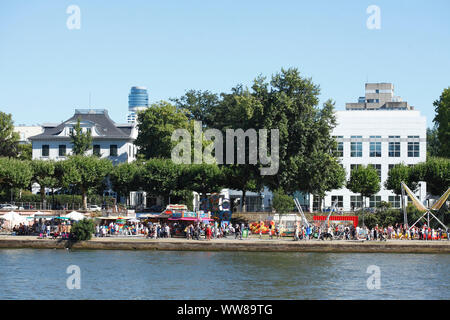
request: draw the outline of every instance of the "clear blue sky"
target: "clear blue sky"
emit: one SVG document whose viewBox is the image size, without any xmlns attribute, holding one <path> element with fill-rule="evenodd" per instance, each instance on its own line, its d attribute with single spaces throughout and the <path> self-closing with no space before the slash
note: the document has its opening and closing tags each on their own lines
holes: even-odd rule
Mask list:
<svg viewBox="0 0 450 320">
<path fill-rule="evenodd" d="M 321 100 L 334 99 L 338 109 L 343 109 L 346 102 L 356 102 L 358 97 L 364 95 L 364 82 L 393 82 L 396 93 L 422 112 L 431 126 L 434 115 L 433 102 L 450 83 L 450 1 L 373 0 L 345 1 L 252 1 L 248 0 L 234 1 L 139 1 L 135 0 L 119 1 L 56 0 L 51 1 L 1 0 L 0 5 L 0 110 L 12 114 L 16 124 L 31 124 L 67 120 L 73 113 L 75 108 L 88 108 L 91 91 L 93 108 L 106 108 L 115 122 L 126 122 L 128 92 L 133 85 L 147 86 L 151 102 L 181 96 L 187 89 L 198 89 L 222 92 L 239 83 L 247 85 L 259 74 L 270 76 L 282 67 L 297 67 L 305 75 L 321 86 Z M 381 30 L 368 30 L 366 8 L 372 4 L 381 7 Z M 65 26 L 69 15 L 65 10 L 72 4 L 79 6 L 81 11 L 81 30 L 70 30 Z"/>
</svg>

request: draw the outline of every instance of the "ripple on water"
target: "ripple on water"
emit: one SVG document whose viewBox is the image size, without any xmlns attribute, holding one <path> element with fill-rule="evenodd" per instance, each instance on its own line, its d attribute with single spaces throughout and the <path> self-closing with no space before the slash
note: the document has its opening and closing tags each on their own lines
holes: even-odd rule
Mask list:
<svg viewBox="0 0 450 320">
<path fill-rule="evenodd" d="M 0 299 L 247 299 L 251 300 L 258 299 L 450 299 L 450 282 L 448 276 L 450 269 L 450 256 L 425 254 L 367 254 L 297 253 L 199 252 L 107 251 L 82 251 L 13 249 L 0 249 Z M 69 276 L 66 272 L 68 265 L 79 265 L 81 272 L 81 290 L 68 290 L 65 282 Z M 378 265 L 381 271 L 381 288 L 377 290 L 367 290 L 366 282 L 369 275 L 366 271 L 369 265 Z"/>
</svg>

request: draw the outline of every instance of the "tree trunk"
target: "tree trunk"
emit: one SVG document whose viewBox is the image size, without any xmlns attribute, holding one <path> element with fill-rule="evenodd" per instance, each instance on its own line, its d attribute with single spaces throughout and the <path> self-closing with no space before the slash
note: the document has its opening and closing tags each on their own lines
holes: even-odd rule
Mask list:
<svg viewBox="0 0 450 320">
<path fill-rule="evenodd" d="M 45 198 L 45 187 L 41 185 L 40 187 L 41 199 L 41 203 L 43 203 Z"/>
<path fill-rule="evenodd" d="M 80 190 L 82 191 L 82 200 L 83 210 L 87 210 L 87 194 L 85 190 L 84 189 Z"/>
<path fill-rule="evenodd" d="M 242 208 L 242 212 L 246 212 L 246 190 L 242 190 L 242 202 L 241 200 Z"/>
</svg>

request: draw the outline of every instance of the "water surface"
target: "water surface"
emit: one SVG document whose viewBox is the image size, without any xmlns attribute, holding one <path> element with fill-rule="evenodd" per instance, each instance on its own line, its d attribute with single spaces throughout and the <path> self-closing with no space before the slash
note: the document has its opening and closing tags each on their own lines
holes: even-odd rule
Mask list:
<svg viewBox="0 0 450 320">
<path fill-rule="evenodd" d="M 37 249 L 0 249 L 0 299 L 243 299 L 442 299 L 450 299 L 450 254 L 414 254 L 310 253 L 188 252 L 94 250 L 77 251 Z M 67 289 L 66 282 L 69 275 L 66 271 L 69 265 L 78 265 L 81 271 L 81 289 Z M 372 275 L 365 272 L 370 265 L 379 266 L 381 273 L 381 289 L 369 291 L 366 280 Z"/>
</svg>

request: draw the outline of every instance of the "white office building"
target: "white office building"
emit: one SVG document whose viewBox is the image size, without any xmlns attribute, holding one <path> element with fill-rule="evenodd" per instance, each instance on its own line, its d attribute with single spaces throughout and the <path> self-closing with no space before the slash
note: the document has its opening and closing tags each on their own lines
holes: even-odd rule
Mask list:
<svg viewBox="0 0 450 320">
<path fill-rule="evenodd" d="M 366 200 L 365 207 L 375 207 L 382 201 L 390 202 L 393 207 L 400 207 L 400 197 L 383 187 L 388 175 L 388 171 L 396 164 L 413 165 L 417 163 L 426 161 L 426 118 L 415 110 L 367 110 L 355 111 L 336 111 L 337 125 L 333 132 L 338 142 L 338 150 L 342 164 L 346 170 L 348 181 L 352 169 L 359 165 L 373 165 L 378 171 L 381 182 L 381 189 L 379 193 Z M 334 200 L 338 200 L 337 208 L 342 208 L 346 211 L 356 208 L 361 207 L 361 198 L 359 194 L 355 194 L 344 188 L 339 190 L 334 190 L 328 193 L 325 198 L 325 207 L 331 206 Z M 426 184 L 422 182 L 418 195 L 421 201 L 425 201 L 426 193 Z M 311 198 L 311 206 L 317 208 L 318 204 Z"/>
</svg>

